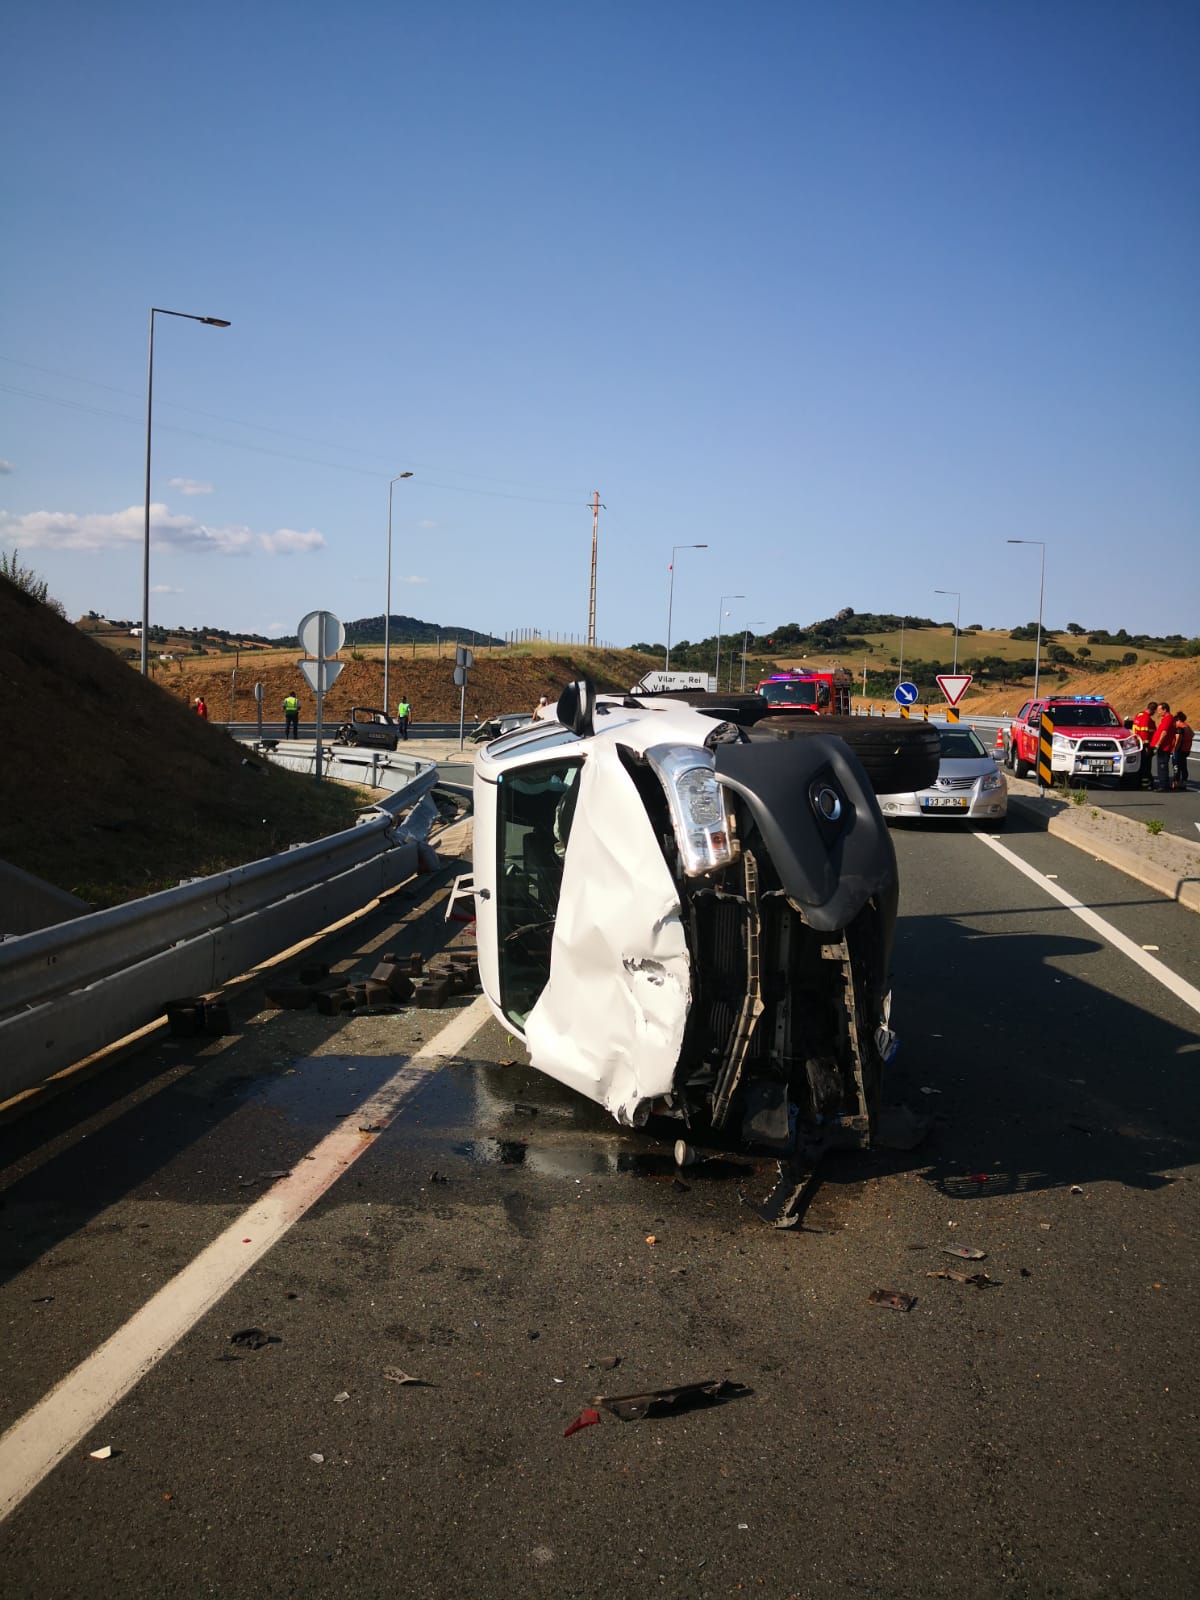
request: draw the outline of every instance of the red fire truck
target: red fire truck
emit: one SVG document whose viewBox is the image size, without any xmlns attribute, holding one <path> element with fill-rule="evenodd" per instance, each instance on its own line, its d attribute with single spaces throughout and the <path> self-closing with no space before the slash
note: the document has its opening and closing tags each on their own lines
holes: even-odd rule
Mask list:
<svg viewBox="0 0 1200 1600">
<path fill-rule="evenodd" d="M 851 713 L 851 675 L 845 668 L 835 667 L 827 671 L 791 672 L 774 674 L 761 680 L 756 687 L 756 692 L 765 698 L 773 710 L 816 714 L 847 715 Z"/>
</svg>

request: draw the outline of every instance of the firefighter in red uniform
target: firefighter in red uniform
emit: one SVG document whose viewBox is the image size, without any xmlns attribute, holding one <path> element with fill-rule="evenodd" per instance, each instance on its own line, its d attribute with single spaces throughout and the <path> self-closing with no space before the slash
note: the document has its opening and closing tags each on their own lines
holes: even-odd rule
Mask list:
<svg viewBox="0 0 1200 1600">
<path fill-rule="evenodd" d="M 1158 708 L 1157 702 L 1150 701 L 1145 710 L 1139 711 L 1132 720 L 1131 730 L 1140 741 L 1142 746 L 1139 774 L 1139 783 L 1149 787 L 1153 787 L 1153 758 L 1150 749 L 1156 726 L 1155 713 Z"/>
<path fill-rule="evenodd" d="M 1181 711 L 1176 714 L 1175 743 L 1173 754 L 1174 788 L 1186 791 L 1188 787 L 1188 756 L 1192 747 L 1193 729 L 1188 721 L 1186 711 Z"/>
<path fill-rule="evenodd" d="M 1171 715 L 1169 703 L 1162 702 L 1158 708 L 1161 714 L 1152 742 L 1152 748 L 1156 757 L 1156 769 L 1153 786 L 1156 790 L 1165 792 L 1171 788 L 1170 763 L 1176 740 L 1176 719 Z"/>
</svg>

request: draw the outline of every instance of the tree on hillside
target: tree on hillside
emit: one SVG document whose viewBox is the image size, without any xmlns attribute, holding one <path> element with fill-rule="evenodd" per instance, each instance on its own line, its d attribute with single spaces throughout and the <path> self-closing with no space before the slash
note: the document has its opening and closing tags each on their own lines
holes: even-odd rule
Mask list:
<svg viewBox="0 0 1200 1600">
<path fill-rule="evenodd" d="M 9 554 L 0 550 L 0 575 L 37 601 L 45 605 L 65 620 L 66 614 L 62 603 L 49 595 L 47 581 L 39 576 L 34 569 L 22 566 L 19 560 L 19 550 L 15 549 Z"/>
</svg>

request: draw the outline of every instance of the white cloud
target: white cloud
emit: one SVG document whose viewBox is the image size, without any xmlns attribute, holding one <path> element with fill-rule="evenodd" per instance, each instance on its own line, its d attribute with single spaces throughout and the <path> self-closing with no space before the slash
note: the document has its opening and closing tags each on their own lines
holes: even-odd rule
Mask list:
<svg viewBox="0 0 1200 1600">
<path fill-rule="evenodd" d="M 23 549 L 69 550 L 95 553 L 141 543 L 144 537 L 144 507 L 139 505 L 119 512 L 83 514 L 40 511 L 18 515 L 0 511 L 0 535 Z M 246 555 L 260 551 L 270 556 L 303 553 L 325 546 L 324 536 L 316 530 L 301 532 L 284 528 L 261 534 L 240 525 L 211 526 L 187 514 L 172 513 L 164 503 L 151 503 L 151 538 L 157 546 L 192 552 L 214 552 L 219 555 Z"/>
<path fill-rule="evenodd" d="M 423 519 L 417 523 L 417 527 L 424 529 L 433 529 L 440 525 L 434 519 Z"/>
<path fill-rule="evenodd" d="M 393 582 L 412 585 L 420 585 L 427 584 L 430 580 L 426 577 L 413 575 L 393 578 Z"/>
<path fill-rule="evenodd" d="M 182 594 L 184 590 L 175 586 L 165 584 L 151 585 L 151 592 L 159 594 Z"/>
<path fill-rule="evenodd" d="M 0 459 L 0 475 L 8 475 L 12 473 L 16 470 L 12 463 L 4 459 Z"/>
<path fill-rule="evenodd" d="M 288 529 L 279 529 L 271 533 L 257 535 L 261 546 L 268 554 L 285 554 L 302 553 L 324 546 L 325 538 L 316 530 L 300 531 Z"/>
<path fill-rule="evenodd" d="M 209 482 L 177 477 L 169 480 L 169 486 L 176 489 L 185 496 L 205 495 L 213 493 L 213 485 Z"/>
</svg>

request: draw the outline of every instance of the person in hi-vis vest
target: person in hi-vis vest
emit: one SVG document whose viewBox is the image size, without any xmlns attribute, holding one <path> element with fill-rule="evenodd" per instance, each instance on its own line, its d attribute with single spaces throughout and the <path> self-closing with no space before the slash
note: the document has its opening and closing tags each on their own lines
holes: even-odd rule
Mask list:
<svg viewBox="0 0 1200 1600">
<path fill-rule="evenodd" d="M 297 738 L 300 703 L 297 696 L 290 692 L 283 701 L 283 707 L 285 719 L 285 738 Z"/>
<path fill-rule="evenodd" d="M 397 705 L 397 720 L 400 738 L 407 741 L 409 724 L 411 713 L 411 704 L 402 698 Z"/>
</svg>

